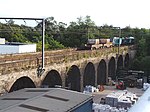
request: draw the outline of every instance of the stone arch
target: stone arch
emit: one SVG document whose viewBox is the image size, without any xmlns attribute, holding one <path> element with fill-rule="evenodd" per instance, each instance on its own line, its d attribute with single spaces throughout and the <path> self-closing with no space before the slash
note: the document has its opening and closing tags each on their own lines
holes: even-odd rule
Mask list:
<svg viewBox="0 0 150 112">
<path fill-rule="evenodd" d="M 16 80 L 10 89 L 9 92 L 11 92 L 25 88 L 35 88 L 36 87 L 34 83 L 29 77 L 25 76 L 22 77 Z"/>
<path fill-rule="evenodd" d="M 97 70 L 97 85 L 102 85 L 106 84 L 106 69 L 107 71 L 106 67 L 106 63 L 104 59 L 102 59 L 99 64 Z"/>
<path fill-rule="evenodd" d="M 124 64 L 124 68 L 128 69 L 129 67 L 129 55 L 128 52 L 125 56 Z"/>
<path fill-rule="evenodd" d="M 116 72 L 115 74 L 116 70 L 116 65 L 115 58 L 113 57 L 111 57 L 110 61 L 109 59 L 108 68 L 108 77 L 111 77 L 113 81 L 114 80 L 116 79 Z"/>
<path fill-rule="evenodd" d="M 74 65 L 72 66 L 71 66 L 67 74 L 66 79 L 66 87 L 69 89 L 76 91 L 81 91 L 80 84 L 80 79 L 81 77 L 79 68 L 75 65 Z"/>
<path fill-rule="evenodd" d="M 118 58 L 117 63 L 117 69 L 122 69 L 123 67 L 123 56 L 121 54 Z"/>
<path fill-rule="evenodd" d="M 59 71 L 53 70 L 49 71 L 48 73 L 42 82 L 42 86 L 41 84 L 42 88 L 43 86 L 46 87 L 55 87 L 57 85 L 62 86 L 62 80 L 59 73 L 57 72 Z"/>
<path fill-rule="evenodd" d="M 123 56 L 121 54 L 118 58 L 117 63 L 116 75 L 117 77 L 121 77 L 122 76 L 123 64 Z"/>
<path fill-rule="evenodd" d="M 86 66 L 84 71 L 83 80 L 83 85 L 85 88 L 86 85 L 90 85 L 95 86 L 95 68 L 93 63 L 89 62 Z"/>
</svg>

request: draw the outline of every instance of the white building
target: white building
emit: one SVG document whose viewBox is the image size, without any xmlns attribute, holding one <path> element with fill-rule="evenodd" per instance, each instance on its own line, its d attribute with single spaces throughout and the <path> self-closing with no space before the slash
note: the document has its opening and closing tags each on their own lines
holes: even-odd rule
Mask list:
<svg viewBox="0 0 150 112">
<path fill-rule="evenodd" d="M 12 42 L 5 43 L 5 40 L 4 39 L 0 39 L 0 54 L 10 54 L 19 53 L 23 53 L 36 52 L 36 44 L 26 44 L 22 43 Z"/>
</svg>

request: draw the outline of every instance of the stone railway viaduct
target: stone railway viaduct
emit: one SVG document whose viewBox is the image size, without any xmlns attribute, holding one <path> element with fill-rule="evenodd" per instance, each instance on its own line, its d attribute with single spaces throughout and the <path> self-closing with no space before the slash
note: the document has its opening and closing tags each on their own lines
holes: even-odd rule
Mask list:
<svg viewBox="0 0 150 112">
<path fill-rule="evenodd" d="M 38 57 L 35 57 L 35 53 L 29 55 L 25 54 L 16 54 L 4 56 L 0 56 L 1 61 L 0 62 L 0 93 L 2 94 L 8 92 L 10 92 L 24 88 L 39 87 L 53 87 L 56 85 L 60 85 L 64 88 L 68 88 L 72 90 L 79 91 L 83 91 L 83 87 L 86 85 L 91 85 L 95 86 L 101 84 L 107 84 L 108 82 L 108 77 L 112 77 L 112 79 L 115 79 L 116 72 L 117 68 L 121 67 L 128 68 L 129 65 L 133 58 L 134 58 L 135 50 L 130 47 L 126 46 L 122 47 L 120 47 L 120 52 L 119 56 L 117 53 L 119 49 L 114 47 L 112 48 L 103 49 L 91 51 L 82 51 L 66 50 L 63 52 L 57 52 L 57 54 L 50 52 L 46 55 L 45 56 L 45 71 L 39 78 L 37 75 L 37 68 L 38 66 L 41 62 L 41 58 L 37 56 Z M 10 60 L 2 61 L 2 60 L 7 57 L 8 59 L 12 59 L 14 60 Z M 25 58 L 20 57 L 24 55 Z"/>
</svg>

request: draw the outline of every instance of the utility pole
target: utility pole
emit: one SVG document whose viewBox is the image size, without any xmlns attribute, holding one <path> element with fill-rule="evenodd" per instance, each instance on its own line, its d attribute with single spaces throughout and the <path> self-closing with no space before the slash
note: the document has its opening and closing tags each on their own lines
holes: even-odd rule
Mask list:
<svg viewBox="0 0 150 112">
<path fill-rule="evenodd" d="M 40 65 L 38 66 L 37 71 L 37 76 L 39 77 L 43 74 L 45 70 L 44 65 L 44 51 L 45 37 L 45 19 L 43 18 L 15 18 L 9 17 L 11 18 L 7 17 L 0 17 L 0 20 L 3 19 L 7 22 L 7 19 L 11 20 L 15 20 L 13 19 L 18 20 L 23 20 L 25 23 L 25 20 L 41 20 L 42 22 L 42 66 Z M 11 27 L 10 26 L 10 28 L 11 28 Z"/>
<path fill-rule="evenodd" d="M 89 28 L 87 24 L 87 34 L 89 40 Z"/>
<path fill-rule="evenodd" d="M 119 33 L 118 38 L 119 36 L 118 43 L 118 54 L 117 52 L 118 58 L 120 53 L 119 50 L 120 52 L 120 47 L 121 35 L 121 28 L 119 27 L 112 27 L 115 29 L 119 30 Z M 118 31 L 117 30 L 117 32 L 118 32 Z"/>
<path fill-rule="evenodd" d="M 43 19 L 42 22 L 42 70 L 45 70 L 44 65 L 45 61 L 44 60 L 44 52 L 45 54 L 44 50 L 45 40 L 45 19 Z"/>
<path fill-rule="evenodd" d="M 119 26 L 119 36 L 118 49 L 118 57 L 119 55 L 120 45 L 121 33 L 121 28 Z"/>
</svg>

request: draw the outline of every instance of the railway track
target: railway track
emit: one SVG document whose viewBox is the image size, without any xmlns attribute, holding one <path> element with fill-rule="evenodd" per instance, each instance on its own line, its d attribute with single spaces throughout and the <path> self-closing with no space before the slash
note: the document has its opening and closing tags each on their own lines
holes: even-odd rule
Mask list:
<svg viewBox="0 0 150 112">
<path fill-rule="evenodd" d="M 41 52 L 37 52 L 35 53 L 28 53 L 18 54 L 0 55 L 0 65 L 5 64 L 20 62 L 23 62 L 33 60 L 41 60 L 42 58 L 42 54 Z M 94 50 L 81 50 L 71 49 L 57 50 L 49 51 L 45 51 L 45 58 L 56 58 L 68 56 L 82 54 L 80 55 L 85 54 L 91 54 L 95 52 L 105 52 L 108 50 L 106 49 L 110 49 L 112 48 L 102 48 L 104 49 Z"/>
</svg>

